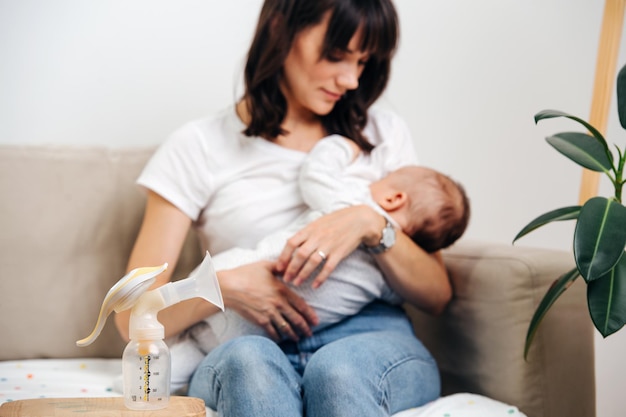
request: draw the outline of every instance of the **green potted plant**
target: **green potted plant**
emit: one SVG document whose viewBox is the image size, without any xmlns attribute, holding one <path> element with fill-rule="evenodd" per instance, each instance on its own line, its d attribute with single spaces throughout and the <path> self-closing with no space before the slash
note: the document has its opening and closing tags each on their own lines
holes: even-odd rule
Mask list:
<svg viewBox="0 0 626 417">
<path fill-rule="evenodd" d="M 623 256 L 626 246 L 626 208 L 622 203 L 622 189 L 624 185 L 624 167 L 626 160 L 626 150 L 615 146 L 615 156 L 602 134 L 594 127 L 582 119 L 557 110 L 545 110 L 535 114 L 535 123 L 545 119 L 563 117 L 577 122 L 585 127 L 589 133 L 573 132 L 562 132 L 546 138 L 547 142 L 559 152 L 582 167 L 605 174 L 613 185 L 614 195 L 610 197 L 593 197 L 582 205 L 565 207 L 550 211 L 534 219 L 518 233 L 513 242 L 534 230 L 554 221 L 575 220 L 576 224 L 573 239 L 573 251 L 576 267 L 559 277 L 549 289 L 540 303 L 531 321 L 527 332 L 524 356 L 526 358 L 534 336 L 541 321 L 553 304 L 578 277 L 582 276 L 587 285 L 587 296 L 589 313 L 596 328 L 604 338 L 619 330 L 626 322 L 626 256 Z M 620 124 L 626 131 L 626 65 L 620 69 L 617 79 L 617 104 Z"/>
</svg>

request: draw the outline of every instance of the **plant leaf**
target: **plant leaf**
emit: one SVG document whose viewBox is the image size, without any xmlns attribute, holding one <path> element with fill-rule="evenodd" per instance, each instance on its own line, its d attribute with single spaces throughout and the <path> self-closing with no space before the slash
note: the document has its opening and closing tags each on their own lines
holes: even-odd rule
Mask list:
<svg viewBox="0 0 626 417">
<path fill-rule="evenodd" d="M 598 141 L 592 136 L 585 133 L 575 132 L 562 132 L 550 137 L 546 138 L 547 142 L 562 154 L 578 164 L 593 171 L 608 173 L 612 168 L 612 162 L 607 155 L 606 151 Z"/>
<path fill-rule="evenodd" d="M 626 208 L 617 201 L 603 197 L 594 197 L 586 202 L 581 209 L 574 233 L 574 255 L 576 263 L 581 274 L 587 282 L 594 280 L 604 275 L 616 265 L 623 253 L 626 243 Z"/>
<path fill-rule="evenodd" d="M 559 117 L 563 117 L 568 118 L 577 122 L 581 124 L 598 140 L 605 150 L 608 156 L 611 154 L 609 150 L 608 145 L 603 135 L 594 127 L 583 119 L 577 117 L 558 110 L 548 110 L 539 111 L 534 117 L 536 124 L 541 120 L 546 119 Z"/>
<path fill-rule="evenodd" d="M 617 101 L 618 113 L 621 126 L 626 130 L 626 65 L 621 68 L 618 74 L 616 85 L 617 95 Z"/>
<path fill-rule="evenodd" d="M 565 291 L 580 274 L 576 267 L 557 279 L 548 290 L 541 301 L 532 318 L 527 333 L 524 354 L 524 358 L 525 360 L 539 325 L 548 311 L 554 303 Z"/>
<path fill-rule="evenodd" d="M 589 282 L 587 290 L 588 307 L 593 323 L 604 338 L 621 329 L 626 322 L 626 304 L 624 301 L 626 298 L 626 256 L 622 256 L 618 264 L 604 276 L 596 280 Z"/>
<path fill-rule="evenodd" d="M 543 214 L 539 216 L 526 225 L 513 239 L 513 243 L 521 237 L 542 226 L 550 222 L 567 220 L 576 219 L 580 213 L 581 206 L 567 206 L 569 207 L 560 208 Z"/>
</svg>

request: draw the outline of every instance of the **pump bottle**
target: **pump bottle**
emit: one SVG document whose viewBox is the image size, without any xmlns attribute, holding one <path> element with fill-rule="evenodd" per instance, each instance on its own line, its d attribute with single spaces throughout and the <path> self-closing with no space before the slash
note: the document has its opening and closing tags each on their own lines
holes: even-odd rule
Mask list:
<svg viewBox="0 0 626 417">
<path fill-rule="evenodd" d="M 207 252 L 202 264 L 187 278 L 147 291 L 154 281 L 156 276 L 167 268 L 167 263 L 159 267 L 139 268 L 131 271 L 116 283 L 105 296 L 95 328 L 88 337 L 77 342 L 77 346 L 86 346 L 92 343 L 99 335 L 109 314 L 113 311 L 119 312 L 132 308 L 129 327 L 130 341 L 123 352 L 122 361 L 124 396 L 125 405 L 132 410 L 154 410 L 167 407 L 170 397 L 170 381 L 171 365 L 169 349 L 164 340 L 164 327 L 157 319 L 158 311 L 184 300 L 196 297 L 202 298 L 223 309 L 223 302 L 217 279 L 210 256 Z"/>
<path fill-rule="evenodd" d="M 131 339 L 123 353 L 122 360 L 124 395 L 124 403 L 129 409 L 138 410 L 154 410 L 164 408 L 168 405 L 170 397 L 170 369 L 171 365 L 169 348 L 162 339 L 149 339 L 136 341 Z"/>
</svg>

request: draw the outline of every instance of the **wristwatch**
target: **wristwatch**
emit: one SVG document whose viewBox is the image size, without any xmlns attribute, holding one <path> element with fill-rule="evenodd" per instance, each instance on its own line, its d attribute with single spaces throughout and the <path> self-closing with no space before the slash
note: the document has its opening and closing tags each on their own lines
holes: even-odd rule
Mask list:
<svg viewBox="0 0 626 417">
<path fill-rule="evenodd" d="M 394 244 L 396 240 L 396 233 L 394 228 L 390 221 L 386 218 L 386 224 L 382 231 L 382 236 L 380 241 L 378 245 L 374 246 L 365 246 L 367 251 L 372 254 L 379 254 L 384 252 L 391 248 Z"/>
</svg>

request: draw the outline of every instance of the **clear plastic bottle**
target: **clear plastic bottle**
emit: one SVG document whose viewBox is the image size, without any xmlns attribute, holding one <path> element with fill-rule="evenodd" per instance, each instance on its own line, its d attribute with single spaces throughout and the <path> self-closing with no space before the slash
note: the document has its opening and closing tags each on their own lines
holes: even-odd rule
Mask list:
<svg viewBox="0 0 626 417">
<path fill-rule="evenodd" d="M 170 397 L 170 355 L 169 348 L 161 338 L 154 340 L 131 340 L 123 352 L 122 360 L 124 384 L 124 400 L 127 407 L 134 410 L 155 410 L 167 407 Z"/>
</svg>

